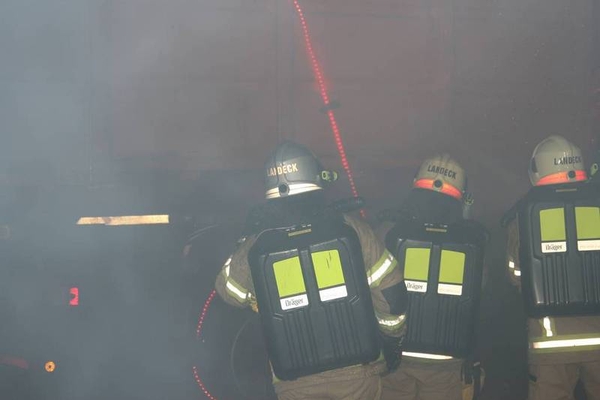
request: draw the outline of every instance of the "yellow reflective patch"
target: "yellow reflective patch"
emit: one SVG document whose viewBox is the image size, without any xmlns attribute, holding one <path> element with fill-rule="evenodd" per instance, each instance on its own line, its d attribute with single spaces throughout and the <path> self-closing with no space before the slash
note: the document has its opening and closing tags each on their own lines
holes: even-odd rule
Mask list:
<svg viewBox="0 0 600 400">
<path fill-rule="evenodd" d="M 305 234 L 312 232 L 312 229 L 310 228 L 308 228 L 303 230 L 290 232 L 288 233 L 288 237 L 292 237 L 300 235 Z"/>
<path fill-rule="evenodd" d="M 388 250 L 384 250 L 383 254 L 377 262 L 367 271 L 367 275 L 368 283 L 370 287 L 377 287 L 386 276 L 393 271 L 393 270 L 397 265 L 397 261 Z"/>
<path fill-rule="evenodd" d="M 447 229 L 442 228 L 438 228 L 426 227 L 425 230 L 431 232 L 447 233 Z"/>
<path fill-rule="evenodd" d="M 280 298 L 291 296 L 306 292 L 301 265 L 299 257 L 291 257 L 291 258 L 275 262 L 273 266 L 277 286 Z"/>
<path fill-rule="evenodd" d="M 313 265 L 318 287 L 319 289 L 323 289 L 344 284 L 345 282 L 340 258 L 338 250 L 330 250 L 317 252 L 311 254 Z"/>
<path fill-rule="evenodd" d="M 465 253 L 447 250 L 442 250 L 441 256 L 440 267 L 439 282 L 457 284 L 462 284 L 464 279 Z"/>
<path fill-rule="evenodd" d="M 565 217 L 563 208 L 556 208 L 552 209 L 540 210 L 540 222 L 541 238 L 542 242 L 551 241 L 562 241 L 566 240 Z"/>
<path fill-rule="evenodd" d="M 576 207 L 575 210 L 577 234 L 577 239 L 600 239 L 600 207 Z"/>
<path fill-rule="evenodd" d="M 428 277 L 430 258 L 430 249 L 426 248 L 407 248 L 406 251 L 404 271 L 404 277 L 408 280 L 428 281 Z"/>
<path fill-rule="evenodd" d="M 556 193 L 567 192 L 575 192 L 579 190 L 577 188 L 573 188 L 567 189 L 568 188 L 565 188 L 561 189 L 556 189 L 555 191 Z"/>
</svg>

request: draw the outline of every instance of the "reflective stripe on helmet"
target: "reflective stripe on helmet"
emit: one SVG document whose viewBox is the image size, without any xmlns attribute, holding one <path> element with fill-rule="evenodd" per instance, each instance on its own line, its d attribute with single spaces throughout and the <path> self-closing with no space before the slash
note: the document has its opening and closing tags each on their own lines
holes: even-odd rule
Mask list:
<svg viewBox="0 0 600 400">
<path fill-rule="evenodd" d="M 316 190 L 320 190 L 323 188 L 318 185 L 310 183 L 299 183 L 295 184 L 288 184 L 288 190 L 285 194 L 285 196 L 295 195 Z M 280 192 L 279 188 L 272 188 L 266 192 L 266 199 L 270 199 L 283 197 Z"/>
<path fill-rule="evenodd" d="M 380 284 L 381 280 L 391 272 L 397 265 L 397 261 L 393 256 L 388 250 L 384 250 L 383 254 L 375 265 L 374 265 L 367 271 L 367 275 L 368 283 L 370 287 L 376 287 Z"/>
<path fill-rule="evenodd" d="M 582 170 L 575 170 L 575 178 L 569 178 L 568 174 L 571 171 L 566 171 L 554 173 L 541 178 L 536 184 L 536 186 L 550 185 L 555 184 L 583 181 L 587 179 L 586 171 Z"/>
<path fill-rule="evenodd" d="M 265 165 L 265 195 L 266 199 L 271 199 L 290 196 L 321 189 L 323 188 L 323 179 L 321 174 L 324 169 L 315 155 L 305 146 L 288 141 L 279 145 L 270 155 Z"/>
<path fill-rule="evenodd" d="M 441 188 L 436 188 L 435 185 L 436 180 L 432 179 L 420 179 L 415 181 L 413 185 L 416 188 L 427 189 L 437 191 L 455 198 L 459 200 L 462 199 L 462 192 L 455 187 L 447 183 L 439 181 L 442 183 Z"/>
<path fill-rule="evenodd" d="M 418 358 L 428 359 L 435 360 L 448 360 L 453 359 L 453 357 L 444 355 L 430 354 L 426 353 L 406 352 L 402 352 L 403 356 Z"/>
</svg>

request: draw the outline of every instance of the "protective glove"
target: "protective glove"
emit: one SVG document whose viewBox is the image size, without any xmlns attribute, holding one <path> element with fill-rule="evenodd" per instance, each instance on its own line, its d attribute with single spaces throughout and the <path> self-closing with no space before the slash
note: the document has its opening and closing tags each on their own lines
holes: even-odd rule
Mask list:
<svg viewBox="0 0 600 400">
<path fill-rule="evenodd" d="M 253 293 L 249 293 L 248 296 L 248 298 L 249 304 L 253 312 L 258 313 L 259 311 L 258 305 L 257 302 L 256 297 L 251 294 Z"/>
<path fill-rule="evenodd" d="M 398 337 L 394 337 L 388 336 L 380 332 L 380 336 L 382 347 L 383 354 L 388 368 L 388 372 L 392 372 L 396 370 L 399 366 L 401 361 L 402 350 L 402 346 L 404 339 L 404 335 Z"/>
</svg>

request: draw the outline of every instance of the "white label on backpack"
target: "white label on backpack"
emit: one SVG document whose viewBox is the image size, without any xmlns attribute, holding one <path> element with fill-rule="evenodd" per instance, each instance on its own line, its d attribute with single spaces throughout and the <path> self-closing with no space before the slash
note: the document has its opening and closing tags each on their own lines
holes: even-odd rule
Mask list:
<svg viewBox="0 0 600 400">
<path fill-rule="evenodd" d="M 559 253 L 566 252 L 567 250 L 567 245 L 566 241 L 562 241 L 558 242 L 543 242 L 541 245 L 541 249 L 542 253 Z"/>
<path fill-rule="evenodd" d="M 321 290 L 319 292 L 320 296 L 320 300 L 323 302 L 337 299 L 347 297 L 347 289 L 345 285 L 341 285 L 343 286 L 339 286 Z"/>
<path fill-rule="evenodd" d="M 308 306 L 309 302 L 306 294 L 299 295 L 288 297 L 280 300 L 282 310 L 286 310 L 298 308 Z"/>
<path fill-rule="evenodd" d="M 418 292 L 424 293 L 427 292 L 427 282 L 419 281 L 413 281 L 405 280 L 405 284 L 407 289 L 407 291 Z"/>
<path fill-rule="evenodd" d="M 600 250 L 600 240 L 579 240 L 578 243 L 578 251 L 584 252 L 587 251 L 595 251 Z"/>
<path fill-rule="evenodd" d="M 462 294 L 462 285 L 448 284 L 439 283 L 438 288 L 438 294 L 444 294 L 448 295 L 461 296 Z"/>
</svg>

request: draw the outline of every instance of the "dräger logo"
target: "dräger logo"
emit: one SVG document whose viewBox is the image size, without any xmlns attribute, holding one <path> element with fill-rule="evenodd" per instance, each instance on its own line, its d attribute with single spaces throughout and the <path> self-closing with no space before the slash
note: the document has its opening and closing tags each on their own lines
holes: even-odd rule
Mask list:
<svg viewBox="0 0 600 400">
<path fill-rule="evenodd" d="M 304 300 L 303 298 L 301 299 L 286 299 L 285 302 L 286 307 L 296 307 L 304 304 Z"/>
<path fill-rule="evenodd" d="M 545 250 L 550 251 L 559 251 L 564 249 L 564 245 L 562 244 L 545 244 Z"/>
<path fill-rule="evenodd" d="M 280 299 L 280 303 L 282 310 L 288 310 L 308 306 L 309 304 L 308 296 L 305 294 L 295 296 L 282 299 Z"/>
<path fill-rule="evenodd" d="M 424 285 L 423 283 L 419 283 L 407 282 L 406 285 L 407 289 L 411 289 L 415 290 L 420 291 L 424 290 Z"/>
</svg>

